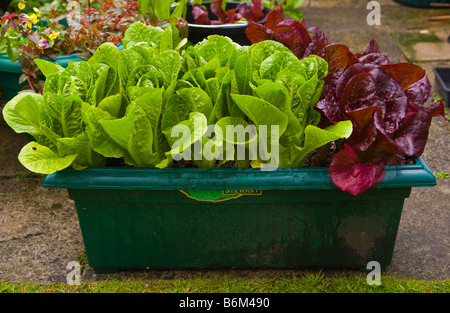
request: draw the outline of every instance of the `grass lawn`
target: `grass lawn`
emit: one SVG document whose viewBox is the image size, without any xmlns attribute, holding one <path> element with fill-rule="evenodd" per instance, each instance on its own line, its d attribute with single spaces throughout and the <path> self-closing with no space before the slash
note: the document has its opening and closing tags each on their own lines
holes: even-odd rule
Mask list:
<svg viewBox="0 0 450 313">
<path fill-rule="evenodd" d="M 307 274 L 298 277 L 288 278 L 247 279 L 223 278 L 204 278 L 161 280 L 124 280 L 90 281 L 84 282 L 80 285 L 71 285 L 64 283 L 49 283 L 45 284 L 31 283 L 20 283 L 16 284 L 0 281 L 0 292 L 7 293 L 450 293 L 450 280 L 424 281 L 396 278 L 382 275 L 380 285 L 369 285 L 365 275 L 350 277 L 326 277 L 322 274 Z"/>
</svg>

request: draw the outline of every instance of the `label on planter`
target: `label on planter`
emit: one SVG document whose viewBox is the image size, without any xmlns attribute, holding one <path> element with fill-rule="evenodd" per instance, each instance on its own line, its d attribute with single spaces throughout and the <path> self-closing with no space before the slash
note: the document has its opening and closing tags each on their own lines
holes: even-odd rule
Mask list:
<svg viewBox="0 0 450 313">
<path fill-rule="evenodd" d="M 257 195 L 262 195 L 262 190 L 181 190 L 181 192 L 190 198 L 198 201 L 219 202 L 228 200 L 235 199 L 242 196 Z"/>
</svg>

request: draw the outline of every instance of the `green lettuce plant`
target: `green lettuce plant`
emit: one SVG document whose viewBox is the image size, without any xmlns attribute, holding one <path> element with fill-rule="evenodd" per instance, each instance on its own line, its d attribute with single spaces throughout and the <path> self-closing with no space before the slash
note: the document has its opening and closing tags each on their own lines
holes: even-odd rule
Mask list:
<svg viewBox="0 0 450 313">
<path fill-rule="evenodd" d="M 19 159 L 25 167 L 34 172 L 47 174 L 67 167 L 71 165 L 76 169 L 82 169 L 89 166 L 101 166 L 105 164 L 105 158 L 93 150 L 85 121 L 82 116 L 86 114 L 86 106 L 102 108 L 106 110 L 112 110 L 111 97 L 118 97 L 120 102 L 119 84 L 115 67 L 119 55 L 116 45 L 109 43 L 99 48 L 98 53 L 90 61 L 71 62 L 67 68 L 63 68 L 57 64 L 43 60 L 35 60 L 46 77 L 46 81 L 42 95 L 24 92 L 19 94 L 8 103 L 3 110 L 4 119 L 17 133 L 27 133 L 34 137 L 35 141 L 31 142 L 24 147 L 19 155 Z M 102 59 L 97 56 L 108 53 L 108 59 Z"/>
<path fill-rule="evenodd" d="M 266 167 L 275 161 L 277 167 L 303 167 L 306 155 L 329 142 L 349 137 L 352 131 L 351 121 L 343 121 L 325 129 L 317 127 L 320 117 L 314 108 L 323 90 L 323 79 L 327 74 L 327 63 L 316 55 L 300 60 L 286 47 L 274 41 L 266 41 L 250 46 L 241 47 L 225 37 L 215 35 L 194 46 L 180 46 L 170 28 L 165 29 L 135 23 L 126 31 L 123 42 L 125 48 L 121 51 L 109 42 L 99 47 L 91 59 L 72 63 L 65 69 L 46 60 L 38 60 L 38 65 L 46 78 L 43 94 L 21 93 L 8 103 L 3 110 L 5 120 L 17 133 L 28 133 L 36 139 L 26 145 L 19 154 L 19 159 L 25 167 L 34 172 L 48 174 L 70 167 L 79 170 L 87 167 L 109 166 L 112 160 L 121 160 L 124 166 L 143 167 L 171 167 L 180 155 L 189 157 L 198 168 L 217 168 L 228 161 L 234 161 L 238 167 Z M 248 153 L 252 143 L 267 135 L 270 144 L 276 142 L 280 153 L 265 159 L 264 154 L 271 155 L 268 146 L 261 148 L 257 157 Z M 226 136 L 229 126 L 244 126 L 255 125 L 256 133 L 244 139 Z M 279 132 L 262 133 L 260 125 L 277 126 Z M 175 133 L 180 126 L 189 130 L 189 136 Z M 245 158 L 237 158 L 238 148 L 245 148 Z"/>
</svg>

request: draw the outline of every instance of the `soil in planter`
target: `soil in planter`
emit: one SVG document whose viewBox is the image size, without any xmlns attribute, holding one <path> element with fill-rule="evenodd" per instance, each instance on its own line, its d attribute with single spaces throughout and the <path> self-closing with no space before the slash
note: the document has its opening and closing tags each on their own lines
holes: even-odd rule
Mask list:
<svg viewBox="0 0 450 313">
<path fill-rule="evenodd" d="M 171 167 L 174 168 L 198 168 L 198 167 L 193 161 L 189 160 L 188 160 L 180 159 L 182 160 L 174 161 Z"/>
<path fill-rule="evenodd" d="M 305 162 L 303 166 L 308 168 L 313 167 L 329 167 L 333 156 L 336 152 L 336 144 L 333 142 L 329 144 L 313 151 L 305 158 Z M 181 159 L 173 162 L 171 168 L 199 168 L 192 160 Z M 107 158 L 106 160 L 105 167 L 133 167 L 126 164 L 123 158 Z M 398 160 L 397 164 L 406 165 L 415 164 L 414 157 L 403 157 L 403 160 Z M 232 161 L 227 161 L 218 168 L 238 168 L 236 162 Z"/>
<path fill-rule="evenodd" d="M 232 161 L 227 161 L 227 162 L 220 166 L 220 168 L 237 168 L 237 166 L 236 162 Z"/>
<path fill-rule="evenodd" d="M 128 165 L 124 162 L 124 158 L 107 158 L 106 160 L 105 167 L 131 167 Z"/>
<path fill-rule="evenodd" d="M 124 158 L 107 158 L 106 160 L 105 167 L 133 167 L 129 165 L 128 165 L 124 162 Z M 180 159 L 182 160 L 174 161 L 171 167 L 172 168 L 198 168 L 198 167 L 192 160 L 188 160 Z M 218 168 L 237 168 L 237 166 L 236 162 L 232 161 L 227 161 Z"/>
<path fill-rule="evenodd" d="M 328 166 L 330 162 L 332 156 L 335 150 L 334 144 L 330 149 L 330 153 L 325 162 L 319 161 L 318 154 L 317 150 L 315 150 L 306 157 L 304 167 L 315 167 Z M 191 160 L 182 159 L 177 161 L 173 161 L 171 168 L 198 168 L 198 166 Z M 106 160 L 105 167 L 133 167 L 126 164 L 123 158 L 107 158 Z M 238 168 L 236 161 L 227 161 L 218 168 Z"/>
<path fill-rule="evenodd" d="M 337 152 L 336 149 L 336 142 L 332 142 L 324 146 L 314 150 L 310 153 L 309 153 L 305 159 L 305 163 L 304 163 L 303 167 L 327 167 L 330 165 L 333 155 Z"/>
</svg>

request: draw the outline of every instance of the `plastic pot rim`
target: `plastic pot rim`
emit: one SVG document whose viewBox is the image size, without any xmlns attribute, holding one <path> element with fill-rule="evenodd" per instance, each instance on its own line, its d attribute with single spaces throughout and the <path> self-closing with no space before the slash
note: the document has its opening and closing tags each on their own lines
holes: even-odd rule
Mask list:
<svg viewBox="0 0 450 313">
<path fill-rule="evenodd" d="M 67 169 L 46 176 L 42 185 L 47 188 L 88 189 L 152 190 L 181 190 L 185 189 L 196 190 L 252 189 L 257 190 L 299 190 L 338 189 L 332 182 L 326 167 L 316 168 L 281 168 L 271 171 L 264 171 L 255 168 L 245 169 L 227 169 L 219 168 L 209 169 L 187 168 L 169 168 L 165 169 L 151 168 L 90 167 L 79 171 L 71 169 Z M 383 181 L 374 188 L 432 187 L 437 184 L 435 177 L 421 156 L 416 160 L 415 164 L 403 165 L 385 166 L 385 176 Z"/>
<path fill-rule="evenodd" d="M 0 54 L 0 72 L 22 73 L 22 67 L 18 61 L 12 63 L 7 54 Z M 72 61 L 75 61 L 82 60 L 78 58 L 79 52 L 74 54 L 63 55 L 57 56 L 57 60 L 55 61 L 49 58 L 41 58 L 55 63 L 64 63 Z"/>
</svg>

